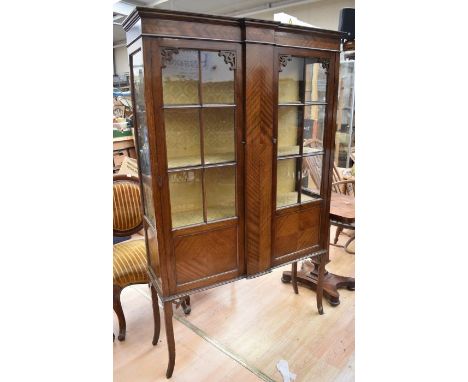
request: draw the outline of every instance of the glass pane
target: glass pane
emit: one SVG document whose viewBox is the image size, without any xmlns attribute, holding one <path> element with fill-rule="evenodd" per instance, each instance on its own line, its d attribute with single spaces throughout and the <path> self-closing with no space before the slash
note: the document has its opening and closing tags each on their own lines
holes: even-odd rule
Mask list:
<svg viewBox="0 0 468 382">
<path fill-rule="evenodd" d="M 302 107 L 292 106 L 283 106 L 278 108 L 278 156 L 292 155 L 300 153 L 299 143 L 300 137 L 300 132 L 302 124 Z"/>
<path fill-rule="evenodd" d="M 322 161 L 323 155 L 315 155 L 311 156 L 307 156 L 303 157 L 302 167 L 301 200 L 302 202 L 306 202 L 314 199 L 313 194 L 320 196 L 321 183 L 322 169 Z"/>
<path fill-rule="evenodd" d="M 166 67 L 162 69 L 163 95 L 163 101 L 165 105 L 182 104 L 199 104 L 199 72 L 198 51 L 194 50 L 179 50 L 179 53 L 172 55 L 170 60 L 166 62 Z"/>
<path fill-rule="evenodd" d="M 282 160 L 277 160 L 277 194 L 276 198 L 277 208 L 284 206 L 298 203 L 297 180 L 296 174 L 297 172 L 297 163 L 299 159 L 286 159 Z"/>
<path fill-rule="evenodd" d="M 143 198 L 144 212 L 147 217 L 153 226 L 155 226 L 155 217 L 151 184 L 151 166 L 149 150 L 148 132 L 146 114 L 146 109 L 144 95 L 144 77 L 143 56 L 141 50 L 132 56 L 133 83 L 133 87 L 135 102 L 134 109 L 136 120 L 138 140 L 138 154 L 142 177 L 143 187 Z"/>
<path fill-rule="evenodd" d="M 174 228 L 203 222 L 203 206 L 201 170 L 190 170 L 171 173 L 169 173 L 169 183 L 171 208 L 172 224 L 173 229 Z"/>
<path fill-rule="evenodd" d="M 235 172 L 235 166 L 228 166 L 224 167 L 209 168 L 205 170 L 205 182 L 207 211 L 207 220 L 209 221 L 236 216 L 235 207 Z"/>
<path fill-rule="evenodd" d="M 306 102 L 309 101 L 322 102 L 326 102 L 326 98 L 327 78 L 326 72 L 321 63 L 314 63 L 315 59 L 306 59 L 306 67 L 305 74 L 306 72 L 305 91 L 305 98 Z"/>
<path fill-rule="evenodd" d="M 208 108 L 203 110 L 204 136 L 204 146 L 205 150 L 204 159 L 206 164 L 226 162 L 235 160 L 235 154 L 234 150 L 235 146 L 234 127 L 234 109 L 214 108 Z"/>
<path fill-rule="evenodd" d="M 302 94 L 304 87 L 303 83 L 304 63 L 304 59 L 299 57 L 292 57 L 291 61 L 288 61 L 286 66 L 282 68 L 282 70 L 279 74 L 279 103 L 303 102 L 303 94 Z"/>
<path fill-rule="evenodd" d="M 168 167 L 170 168 L 197 165 L 201 164 L 200 141 L 199 113 L 198 109 L 164 109 L 165 123 L 166 145 L 167 153 Z"/>
<path fill-rule="evenodd" d="M 325 119 L 325 115 L 326 105 L 314 105 L 312 106 L 305 106 L 304 118 L 303 153 L 306 154 L 321 151 L 323 150 L 323 139 Z"/>
<path fill-rule="evenodd" d="M 218 52 L 212 52 L 202 51 L 201 54 L 202 88 L 202 102 L 205 104 L 234 104 L 234 71 L 230 70 L 230 66 L 224 62 L 224 58 L 220 56 Z"/>
<path fill-rule="evenodd" d="M 354 102 L 354 61 L 343 61 L 343 57 L 340 66 L 340 79 L 339 83 L 337 115 L 336 114 L 337 126 L 335 141 L 335 156 L 334 160 L 338 167 L 350 167 L 352 164 L 351 153 L 353 152 L 354 142 L 355 115 Z"/>
<path fill-rule="evenodd" d="M 155 216 L 152 191 L 151 176 L 149 176 L 142 174 L 143 195 L 144 207 L 144 213 L 152 225 L 155 228 Z"/>
</svg>

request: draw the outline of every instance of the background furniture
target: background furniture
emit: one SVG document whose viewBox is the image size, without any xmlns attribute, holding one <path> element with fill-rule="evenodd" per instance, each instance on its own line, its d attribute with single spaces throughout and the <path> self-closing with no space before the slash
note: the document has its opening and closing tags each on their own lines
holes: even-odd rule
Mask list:
<svg viewBox="0 0 468 382">
<path fill-rule="evenodd" d="M 199 291 L 243 278 L 256 277 L 276 267 L 310 257 L 316 258 L 319 265 L 319 279 L 317 291 L 317 309 L 323 314 L 321 285 L 328 256 L 329 210 L 332 176 L 332 157 L 341 33 L 262 20 L 242 19 L 167 11 L 137 7 L 123 24 L 127 37 L 135 121 L 135 131 L 144 213 L 144 226 L 148 252 L 148 270 L 151 282 L 164 306 L 164 315 L 169 354 L 167 377 L 172 376 L 175 360 L 175 343 L 172 324 L 172 301 Z M 310 173 L 310 162 L 314 162 L 315 178 Z M 314 147 L 303 143 L 310 139 L 316 140 Z"/>
<path fill-rule="evenodd" d="M 144 239 L 138 239 L 134 240 L 127 240 L 113 245 L 113 307 L 119 322 L 119 332 L 118 339 L 121 341 L 125 340 L 126 330 L 126 323 L 120 299 L 121 292 L 125 287 L 136 284 L 148 284 L 149 280 L 146 268 L 147 264 L 146 255 L 146 244 Z M 143 226 L 143 220 L 140 191 L 139 182 L 138 178 L 126 175 L 114 175 L 113 182 L 113 235 L 124 239 L 140 231 Z M 175 302 L 177 306 L 182 306 L 185 314 L 190 314 L 190 301 L 188 297 Z M 154 303 L 158 300 L 153 300 L 153 309 L 160 310 Z M 159 320 L 159 313 L 153 317 Z M 154 346 L 158 341 L 153 339 Z"/>
<path fill-rule="evenodd" d="M 133 158 L 136 158 L 135 145 L 133 136 L 129 137 L 115 138 L 113 140 L 113 171 L 114 173 L 118 172 L 123 161 L 126 156 Z"/>
<path fill-rule="evenodd" d="M 318 290 L 320 272 L 319 263 L 314 259 L 303 261 L 300 272 L 297 269 L 297 263 L 292 263 L 292 270 L 283 272 L 282 281 L 286 283 L 291 282 L 295 293 L 298 294 L 298 282 L 307 287 L 313 290 Z M 330 223 L 336 225 L 346 228 L 353 229 L 355 217 L 354 204 L 354 197 L 338 193 L 332 193 L 330 211 Z M 336 306 L 340 304 L 338 289 L 346 287 L 349 290 L 354 290 L 355 284 L 355 279 L 351 277 L 346 277 L 330 273 L 325 270 L 323 281 L 323 294 L 332 306 Z M 337 188 L 340 185 L 334 183 Z"/>
<path fill-rule="evenodd" d="M 342 233 L 343 229 L 355 230 L 355 226 L 354 222 L 355 218 L 354 213 L 354 200 L 353 203 L 353 207 L 351 212 L 348 208 L 347 210 L 335 211 L 334 218 L 330 220 L 331 224 L 337 227 L 333 244 L 336 245 L 340 234 Z M 350 197 L 354 198 L 355 194 L 355 180 L 345 180 L 341 181 L 335 182 L 332 185 L 332 191 L 340 195 L 347 195 Z M 344 246 L 345 251 L 354 255 L 354 251 L 350 251 L 348 247 L 355 239 L 354 232 Z M 351 198 L 344 198 L 342 203 L 346 203 Z M 345 209 L 348 205 L 344 204 Z"/>
</svg>

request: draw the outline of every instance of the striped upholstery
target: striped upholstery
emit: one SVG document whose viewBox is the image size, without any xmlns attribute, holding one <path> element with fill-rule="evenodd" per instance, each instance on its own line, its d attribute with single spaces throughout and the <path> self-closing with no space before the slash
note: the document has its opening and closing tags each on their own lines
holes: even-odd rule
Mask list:
<svg viewBox="0 0 468 382">
<path fill-rule="evenodd" d="M 132 240 L 117 244 L 113 246 L 113 284 L 123 288 L 130 284 L 141 283 L 149 283 L 146 268 L 146 253 L 145 240 L 138 239 L 140 240 Z"/>
<path fill-rule="evenodd" d="M 141 204 L 141 200 L 139 186 L 137 183 L 126 181 L 113 182 L 113 228 L 117 231 L 127 231 L 136 228 L 142 221 Z"/>
</svg>

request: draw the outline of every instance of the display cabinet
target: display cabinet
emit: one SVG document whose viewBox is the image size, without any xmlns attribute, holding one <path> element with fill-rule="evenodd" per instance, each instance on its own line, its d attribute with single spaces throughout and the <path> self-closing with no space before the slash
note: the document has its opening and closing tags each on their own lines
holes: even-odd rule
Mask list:
<svg viewBox="0 0 468 382">
<path fill-rule="evenodd" d="M 242 19 L 166 11 L 137 7 L 124 23 L 127 38 L 135 114 L 135 128 L 143 204 L 148 263 L 153 296 L 163 302 L 169 353 L 168 378 L 172 375 L 175 358 L 175 345 L 172 326 L 172 302 L 199 291 L 243 278 L 256 277 L 279 266 L 313 256 L 319 264 L 322 277 L 328 254 L 329 214 L 336 102 L 340 39 L 341 33 L 260 20 Z M 317 289 L 317 308 L 323 313 L 321 282 Z M 157 342 L 160 330 L 156 326 L 153 344 Z M 152 304 L 159 318 L 158 304 Z"/>
</svg>

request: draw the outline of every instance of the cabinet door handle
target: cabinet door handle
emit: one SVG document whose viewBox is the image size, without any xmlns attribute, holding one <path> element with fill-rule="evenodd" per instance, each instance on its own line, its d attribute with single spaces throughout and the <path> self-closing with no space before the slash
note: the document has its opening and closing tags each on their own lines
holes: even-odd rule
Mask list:
<svg viewBox="0 0 468 382">
<path fill-rule="evenodd" d="M 272 138 L 273 145 L 274 144 L 278 143 L 277 142 L 277 139 L 276 138 Z"/>
</svg>

